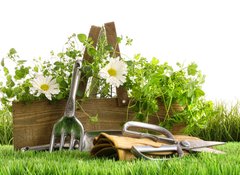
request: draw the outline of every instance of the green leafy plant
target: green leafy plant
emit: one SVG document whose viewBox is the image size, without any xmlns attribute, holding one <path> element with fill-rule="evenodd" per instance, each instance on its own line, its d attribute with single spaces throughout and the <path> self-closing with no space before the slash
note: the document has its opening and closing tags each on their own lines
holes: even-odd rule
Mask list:
<svg viewBox="0 0 240 175">
<path fill-rule="evenodd" d="M 2 60 L 2 65 L 6 79 L 6 82 L 1 82 L 0 87 L 1 93 L 2 91 L 2 96 L 1 101 L 3 105 L 8 105 L 12 100 L 21 101 L 27 102 L 47 98 L 42 94 L 38 97 L 37 97 L 30 93 L 30 89 L 32 85 L 30 81 L 33 79 L 35 74 L 42 74 L 45 76 L 50 76 L 55 77 L 57 82 L 59 85 L 60 93 L 55 96 L 53 100 L 58 100 L 66 98 L 68 94 L 70 81 L 69 73 L 72 69 L 72 64 L 74 60 L 71 58 L 62 57 L 52 58 L 55 60 L 43 60 L 40 58 L 33 60 L 33 66 L 27 65 L 28 64 L 26 60 L 20 60 L 18 55 L 16 51 L 13 52 L 11 51 L 15 49 L 11 49 L 7 57 Z M 10 70 L 4 62 L 8 62 L 8 64 L 11 64 L 10 68 L 14 67 L 14 70 Z"/>
<path fill-rule="evenodd" d="M 159 102 L 163 104 L 165 108 L 166 114 L 164 118 L 160 123 L 162 125 L 169 128 L 175 123 L 184 122 L 191 125 L 202 125 L 206 122 L 206 118 L 203 112 L 212 102 L 206 102 L 203 100 L 205 94 L 201 87 L 204 82 L 204 77 L 198 69 L 197 64 L 192 63 L 187 66 L 182 65 L 178 62 L 176 70 L 166 62 L 161 64 L 157 58 L 153 58 L 150 62 L 139 54 L 132 60 L 134 61 L 129 61 L 128 82 L 124 85 L 128 88 L 130 96 L 133 101 L 132 107 L 137 113 L 136 118 L 143 121 L 148 121 L 148 117 L 153 115 L 157 115 L 159 108 Z M 183 111 L 172 111 L 172 105 L 177 103 L 183 107 Z M 170 117 L 170 113 L 175 114 Z"/>
<path fill-rule="evenodd" d="M 75 60 L 81 58 L 85 49 L 90 56 L 94 58 L 92 62 L 83 61 L 81 71 L 82 73 L 81 80 L 88 78 L 88 87 L 85 93 L 79 91 L 78 95 L 85 98 L 89 97 L 102 98 L 107 98 L 116 96 L 115 87 L 122 86 L 127 90 L 130 98 L 129 108 L 133 109 L 136 113 L 136 119 L 147 122 L 150 116 L 156 116 L 159 109 L 159 102 L 163 103 L 166 111 L 166 115 L 163 120 L 159 120 L 160 124 L 164 126 L 170 127 L 175 123 L 184 121 L 188 124 L 195 125 L 204 125 L 206 118 L 203 112 L 205 107 L 207 107 L 209 102 L 203 101 L 204 93 L 201 87 L 204 82 L 204 77 L 198 69 L 197 64 L 193 63 L 185 66 L 177 62 L 177 68 L 175 69 L 167 63 L 161 63 L 157 58 L 153 58 L 150 61 L 139 54 L 135 55 L 133 59 L 124 57 L 113 58 L 117 53 L 115 46 L 108 45 L 104 29 L 103 28 L 96 47 L 94 47 L 92 39 L 83 34 L 74 34 L 68 38 L 63 51 L 57 54 L 51 51 L 51 59 L 46 60 L 42 58 L 35 59 L 30 64 L 25 60 L 20 59 L 15 49 L 10 49 L 9 53 L 1 62 L 1 70 L 4 74 L 5 80 L 0 83 L 0 90 L 2 93 L 1 101 L 3 105 L 9 105 L 13 100 L 26 102 L 44 99 L 57 100 L 66 99 L 69 93 L 72 70 Z M 182 106 L 184 110 L 172 117 L 170 114 L 174 113 L 171 107 L 175 102 Z M 129 37 L 117 37 L 118 44 L 123 43 L 126 45 L 131 45 L 132 41 Z M 39 74 L 43 75 L 39 79 L 46 84 L 39 84 L 36 80 Z M 50 92 L 51 86 L 55 88 Z M 47 83 L 43 78 L 46 77 Z M 96 117 L 93 118 L 97 121 Z"/>
</svg>

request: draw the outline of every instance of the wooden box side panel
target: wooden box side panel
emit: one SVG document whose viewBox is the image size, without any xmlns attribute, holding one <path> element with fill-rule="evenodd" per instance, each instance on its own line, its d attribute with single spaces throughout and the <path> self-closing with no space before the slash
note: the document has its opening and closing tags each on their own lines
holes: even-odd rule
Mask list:
<svg viewBox="0 0 240 175">
<path fill-rule="evenodd" d="M 44 144 L 48 144 L 50 141 L 51 132 L 54 124 L 56 122 L 63 116 L 66 103 L 66 101 L 61 101 L 51 104 L 46 101 L 38 101 L 26 104 L 22 103 L 13 103 L 13 140 L 15 149 L 21 148 L 25 146 L 32 146 Z M 81 104 L 81 106 L 84 110 L 84 112 L 79 109 L 76 112 L 77 117 L 82 123 L 86 131 L 95 130 L 120 130 L 122 125 L 126 121 L 127 107 L 118 107 L 117 103 L 117 99 L 113 98 L 111 99 L 95 99 L 86 101 Z M 98 115 L 98 122 L 94 123 L 92 122 L 87 114 L 92 115 Z"/>
<path fill-rule="evenodd" d="M 47 102 L 49 101 L 35 101 L 35 102 L 26 104 L 22 103 L 13 103 L 13 141 L 15 149 L 19 149 L 26 146 L 33 146 L 45 144 L 49 144 L 52 130 L 54 123 L 58 121 L 62 117 L 64 113 L 66 102 L 65 100 L 52 103 Z M 118 106 L 117 99 L 115 98 L 111 98 L 109 99 L 91 99 L 81 103 L 81 108 L 77 109 L 76 114 L 78 119 L 80 120 L 84 127 L 85 131 L 104 130 L 121 130 L 123 123 L 127 121 L 127 114 L 128 116 L 128 120 L 134 120 L 134 113 L 130 111 L 130 112 L 127 111 L 127 107 L 122 106 Z M 155 117 L 150 117 L 149 123 L 157 124 L 161 120 L 163 119 L 166 113 L 163 106 L 160 104 L 158 115 L 159 118 Z M 98 115 L 98 122 L 91 122 L 91 121 L 88 115 Z M 80 109 L 84 109 L 84 111 Z"/>
<path fill-rule="evenodd" d="M 51 131 L 53 124 L 60 118 L 63 113 L 65 104 L 64 101 L 62 101 L 52 104 L 50 104 L 46 101 L 38 101 L 31 103 L 27 104 L 21 103 L 13 103 L 13 140 L 14 148 L 17 149 L 21 148 L 25 146 L 32 146 L 49 143 L 50 139 Z"/>
</svg>

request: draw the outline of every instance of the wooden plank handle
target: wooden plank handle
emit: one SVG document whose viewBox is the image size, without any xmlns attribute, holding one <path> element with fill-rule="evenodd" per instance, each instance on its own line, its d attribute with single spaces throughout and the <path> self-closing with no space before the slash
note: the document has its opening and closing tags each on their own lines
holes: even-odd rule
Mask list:
<svg viewBox="0 0 240 175">
<path fill-rule="evenodd" d="M 91 26 L 89 33 L 88 38 L 91 38 L 93 42 L 93 45 L 96 49 L 96 47 L 98 40 L 101 29 L 101 27 L 95 26 Z M 88 80 L 88 77 L 82 73 L 80 82 L 79 86 L 80 92 L 80 98 L 83 98 L 84 94 L 85 93 Z M 86 62 L 92 63 L 93 59 L 89 54 L 88 55 L 87 49 L 85 49 L 83 57 L 83 61 L 88 61 Z"/>
<path fill-rule="evenodd" d="M 108 22 L 110 23 L 105 23 L 104 25 L 106 32 L 106 33 L 108 44 L 112 46 L 114 50 L 111 55 L 111 56 L 115 58 L 116 57 L 121 56 L 120 53 L 119 44 L 118 46 L 117 40 L 117 36 L 115 24 L 114 22 Z"/>
<path fill-rule="evenodd" d="M 120 51 L 119 46 L 117 40 L 117 36 L 115 24 L 114 22 L 108 22 L 110 23 L 105 23 L 104 26 L 106 31 L 106 35 L 108 43 L 108 44 L 112 46 L 114 50 L 112 54 L 110 55 L 113 57 L 120 57 Z M 116 89 L 117 93 L 118 101 L 118 105 L 120 106 L 124 106 L 128 105 L 129 100 L 128 96 L 127 91 L 124 87 L 120 86 L 120 87 Z"/>
</svg>

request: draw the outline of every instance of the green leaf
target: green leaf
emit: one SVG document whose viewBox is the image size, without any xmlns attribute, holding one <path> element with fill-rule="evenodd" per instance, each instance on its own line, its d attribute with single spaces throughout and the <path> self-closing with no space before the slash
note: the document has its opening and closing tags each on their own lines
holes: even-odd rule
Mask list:
<svg viewBox="0 0 240 175">
<path fill-rule="evenodd" d="M 63 77 L 59 76 L 58 76 L 56 80 L 57 82 L 60 86 L 60 88 L 66 89 L 68 86 L 67 82 L 65 81 Z"/>
<path fill-rule="evenodd" d="M 5 105 L 7 105 L 8 102 L 9 104 L 9 100 L 6 98 L 1 98 L 1 103 Z"/>
<path fill-rule="evenodd" d="M 4 74 L 6 77 L 9 73 L 9 72 L 8 68 L 4 67 L 3 70 L 4 70 Z"/>
<path fill-rule="evenodd" d="M 19 80 L 26 77 L 26 76 L 29 72 L 29 68 L 27 68 L 23 66 L 21 66 L 20 69 L 15 70 L 15 74 L 14 78 L 17 80 Z"/>
<path fill-rule="evenodd" d="M 34 66 L 33 70 L 35 71 L 33 72 L 38 72 L 39 69 L 38 66 Z"/>
<path fill-rule="evenodd" d="M 79 41 L 83 43 L 84 42 L 86 41 L 87 37 L 85 34 L 78 34 L 77 36 Z"/>
<path fill-rule="evenodd" d="M 49 71 L 49 69 L 48 71 L 47 69 L 43 71 L 43 75 L 45 76 L 48 75 Z"/>
<path fill-rule="evenodd" d="M 90 56 L 94 56 L 97 52 L 95 48 L 88 48 L 87 51 Z"/>
<path fill-rule="evenodd" d="M 17 63 L 21 65 L 25 63 L 27 61 L 25 60 L 18 60 Z"/>
<path fill-rule="evenodd" d="M 195 95 L 196 97 L 200 97 L 205 95 L 205 92 L 199 88 L 198 87 L 195 91 Z"/>
<path fill-rule="evenodd" d="M 63 58 L 65 54 L 62 52 L 61 52 L 57 54 L 58 57 Z"/>
<path fill-rule="evenodd" d="M 13 94 L 17 94 L 21 93 L 21 89 L 18 85 L 18 87 L 16 87 L 12 90 L 13 92 Z"/>
<path fill-rule="evenodd" d="M 8 98 L 10 98 L 14 97 L 14 96 L 13 92 L 11 88 L 6 89 L 6 92 L 5 92 Z"/>
<path fill-rule="evenodd" d="M 159 60 L 157 58 L 153 57 L 151 61 L 151 64 L 154 65 L 158 65 L 159 64 Z"/>
<path fill-rule="evenodd" d="M 64 95 L 61 93 L 58 94 L 54 97 L 58 100 L 60 100 L 64 98 Z"/>
<path fill-rule="evenodd" d="M 133 39 L 132 39 L 127 36 L 126 37 L 126 45 L 131 46 L 133 41 Z"/>
<path fill-rule="evenodd" d="M 56 66 L 62 68 L 64 68 L 64 63 L 59 61 L 57 61 L 53 64 Z"/>
<path fill-rule="evenodd" d="M 136 54 L 134 57 L 134 59 L 139 60 L 141 58 L 141 54 Z"/>
<path fill-rule="evenodd" d="M 6 83 L 7 87 L 13 87 L 15 84 L 13 80 L 12 81 L 12 77 L 13 76 L 9 75 L 5 78 L 7 78 L 7 82 Z"/>
<path fill-rule="evenodd" d="M 147 118 L 146 117 L 142 112 L 138 112 L 135 117 L 137 118 L 135 119 L 138 119 L 139 121 L 143 121 Z"/>
<path fill-rule="evenodd" d="M 60 84 L 61 88 L 62 88 L 66 89 L 68 86 L 67 82 L 64 80 L 60 82 Z"/>
<path fill-rule="evenodd" d="M 12 47 L 9 51 L 9 55 L 13 55 L 17 53 L 17 51 L 13 48 Z"/>
<path fill-rule="evenodd" d="M 181 63 L 177 62 L 176 65 L 180 68 L 182 68 L 183 67 Z"/>
<path fill-rule="evenodd" d="M 113 49 L 112 45 L 108 45 L 103 48 L 108 51 L 113 51 Z"/>
<path fill-rule="evenodd" d="M 1 61 L 1 66 L 4 67 L 5 66 L 4 57 Z"/>
<path fill-rule="evenodd" d="M 189 65 L 187 71 L 188 71 L 188 75 L 192 75 L 192 76 L 196 75 L 197 71 L 197 66 L 198 68 L 197 64 L 193 63 Z"/>
<path fill-rule="evenodd" d="M 93 116 L 89 116 L 90 122 L 91 122 L 95 123 L 99 121 L 98 118 L 98 114 L 97 114 Z"/>
<path fill-rule="evenodd" d="M 121 37 L 117 37 L 117 42 L 118 44 L 121 43 L 121 42 L 123 38 Z"/>
<path fill-rule="evenodd" d="M 77 54 L 75 50 L 73 51 L 67 51 L 66 54 L 68 56 L 71 58 L 76 58 Z"/>
<path fill-rule="evenodd" d="M 93 70 L 91 66 L 89 65 L 84 65 L 81 70 L 82 70 L 82 71 L 86 77 L 91 77 L 93 74 Z"/>
</svg>

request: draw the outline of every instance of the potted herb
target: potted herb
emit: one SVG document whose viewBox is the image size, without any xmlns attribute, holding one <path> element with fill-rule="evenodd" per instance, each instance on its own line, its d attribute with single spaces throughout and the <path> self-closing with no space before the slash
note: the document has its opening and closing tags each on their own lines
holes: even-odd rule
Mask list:
<svg viewBox="0 0 240 175">
<path fill-rule="evenodd" d="M 133 119 L 148 122 L 151 118 L 155 117 L 158 124 L 169 127 L 176 123 L 184 122 L 195 126 L 202 118 L 204 107 L 198 107 L 207 104 L 203 99 L 204 93 L 201 87 L 204 82 L 204 77 L 197 67 L 197 64 L 192 63 L 187 66 L 177 63 L 177 68 L 175 69 L 166 62 L 162 63 L 156 58 L 152 58 L 150 61 L 139 54 L 135 55 L 132 59 L 118 56 L 118 50 L 113 46 L 108 44 L 104 28 L 102 28 L 97 45 L 93 41 L 84 34 L 74 34 L 68 38 L 63 52 L 56 54 L 51 51 L 51 59 L 46 60 L 41 58 L 35 59 L 30 63 L 25 60 L 20 59 L 15 49 L 10 49 L 9 53 L 1 62 L 1 70 L 3 73 L 6 81 L 0 82 L 1 100 L 2 104 L 6 106 L 10 105 L 12 101 L 28 103 L 37 103 L 37 107 L 32 107 L 36 111 L 31 113 L 42 113 L 36 110 L 38 109 L 43 111 L 47 109 L 51 114 L 57 111 L 53 118 L 44 119 L 50 123 L 47 127 L 50 127 L 58 117 L 62 116 L 64 103 L 60 102 L 54 106 L 52 110 L 45 106 L 40 109 L 41 104 L 39 101 L 44 100 L 44 105 L 47 101 L 56 102 L 65 100 L 68 96 L 70 85 L 73 64 L 76 59 L 81 59 L 84 54 L 84 50 L 91 56 L 93 61 L 90 62 L 84 61 L 81 70 L 83 72 L 82 81 L 88 79 L 88 87 L 83 95 L 80 89 L 79 93 L 85 103 L 80 105 L 81 116 L 86 115 L 89 119 L 82 119 L 86 124 L 86 128 L 90 125 L 89 121 L 98 121 L 98 114 L 104 110 L 109 111 L 100 116 L 110 114 L 114 117 L 123 116 L 126 120 L 129 115 Z M 114 97 L 116 97 L 116 87 L 121 87 L 127 90 L 130 100 L 128 106 L 124 108 L 115 108 L 111 104 L 115 102 Z M 132 40 L 128 37 L 124 38 L 117 38 L 117 44 L 125 42 L 126 45 L 131 45 Z M 92 97 L 109 100 L 104 107 L 101 102 L 91 101 Z M 21 112 L 13 111 L 14 114 L 26 113 L 31 109 L 30 105 L 24 112 L 20 103 Z M 108 118 L 105 122 L 111 125 L 116 118 Z M 88 127 L 91 129 L 103 129 L 98 125 Z M 159 115 L 159 111 L 163 113 L 164 117 Z M 41 129 L 46 132 L 46 126 Z M 173 108 L 176 104 L 181 107 Z M 79 49 L 81 44 L 83 49 Z M 98 108 L 96 104 L 100 104 Z M 114 110 L 109 112 L 112 108 Z"/>
</svg>

